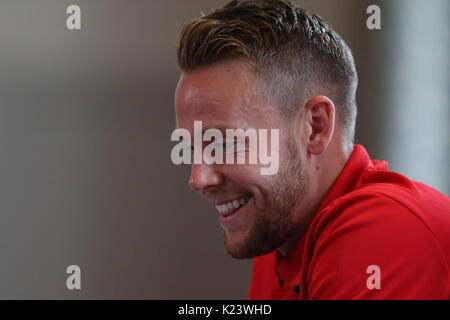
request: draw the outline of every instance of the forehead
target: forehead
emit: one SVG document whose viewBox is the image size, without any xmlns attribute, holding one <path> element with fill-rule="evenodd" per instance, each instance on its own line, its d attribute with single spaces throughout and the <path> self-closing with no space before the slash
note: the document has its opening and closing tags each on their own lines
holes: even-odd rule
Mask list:
<svg viewBox="0 0 450 320">
<path fill-rule="evenodd" d="M 264 107 L 262 103 L 257 98 L 256 89 L 257 82 L 254 78 L 251 69 L 246 63 L 239 61 L 224 62 L 205 68 L 191 72 L 183 73 L 179 81 L 176 92 L 175 101 L 178 127 L 189 127 L 189 122 L 191 123 L 195 120 L 201 120 L 209 122 L 214 121 L 219 122 L 222 120 L 233 120 L 237 125 L 250 117 L 256 118 L 256 114 L 260 113 Z"/>
</svg>

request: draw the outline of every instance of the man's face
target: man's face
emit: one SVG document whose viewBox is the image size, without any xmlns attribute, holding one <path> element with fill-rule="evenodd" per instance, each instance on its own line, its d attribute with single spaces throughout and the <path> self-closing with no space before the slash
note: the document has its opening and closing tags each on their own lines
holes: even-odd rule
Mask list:
<svg viewBox="0 0 450 320">
<path fill-rule="evenodd" d="M 176 111 L 178 128 L 187 129 L 194 140 L 194 121 L 202 121 L 203 130 L 211 128 L 226 129 L 267 129 L 268 135 L 267 144 L 270 153 L 270 129 L 279 129 L 279 169 L 277 174 L 270 176 L 261 175 L 260 164 L 219 164 L 193 164 L 189 185 L 194 190 L 199 192 L 214 206 L 224 230 L 224 239 L 227 252 L 235 258 L 250 258 L 268 253 L 278 247 L 297 231 L 298 223 L 294 215 L 294 209 L 300 204 L 307 189 L 307 176 L 302 169 L 295 140 L 287 123 L 281 117 L 275 106 L 258 98 L 255 89 L 256 83 L 248 66 L 243 62 L 237 60 L 224 62 L 205 68 L 182 74 L 176 92 Z M 250 151 L 246 144 L 246 160 Z M 230 208 L 226 212 L 222 212 L 227 204 Z"/>
</svg>

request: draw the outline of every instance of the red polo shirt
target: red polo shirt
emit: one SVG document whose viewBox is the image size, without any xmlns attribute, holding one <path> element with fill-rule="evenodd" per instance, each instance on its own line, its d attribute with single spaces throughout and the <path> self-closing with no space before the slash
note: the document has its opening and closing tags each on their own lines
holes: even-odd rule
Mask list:
<svg viewBox="0 0 450 320">
<path fill-rule="evenodd" d="M 360 145 L 355 145 L 351 156 L 337 179 L 321 204 L 315 217 L 297 244 L 283 257 L 277 250 L 254 259 L 252 277 L 249 292 L 249 299 L 450 299 L 450 198 L 428 186 L 411 180 L 397 173 L 389 171 L 387 162 L 370 159 L 365 149 Z"/>
</svg>

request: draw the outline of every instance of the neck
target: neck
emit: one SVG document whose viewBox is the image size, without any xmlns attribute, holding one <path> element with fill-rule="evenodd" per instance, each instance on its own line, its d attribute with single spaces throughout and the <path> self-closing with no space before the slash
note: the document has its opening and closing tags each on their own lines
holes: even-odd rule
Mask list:
<svg viewBox="0 0 450 320">
<path fill-rule="evenodd" d="M 310 181 L 308 196 L 302 199 L 301 208 L 296 208 L 294 215 L 297 227 L 293 230 L 293 234 L 287 238 L 285 242 L 278 248 L 279 252 L 284 256 L 292 249 L 306 231 L 317 212 L 323 200 L 331 188 L 347 162 L 353 151 L 353 144 L 350 146 L 344 146 L 342 145 L 334 151 L 329 149 L 325 154 L 321 155 L 321 159 L 335 159 L 332 161 L 322 161 L 325 165 L 320 165 L 314 164 L 316 181 Z"/>
</svg>

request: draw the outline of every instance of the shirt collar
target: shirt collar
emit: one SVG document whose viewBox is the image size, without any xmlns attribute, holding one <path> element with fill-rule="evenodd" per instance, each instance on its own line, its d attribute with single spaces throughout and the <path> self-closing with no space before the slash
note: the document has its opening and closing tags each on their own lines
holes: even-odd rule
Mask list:
<svg viewBox="0 0 450 320">
<path fill-rule="evenodd" d="M 322 201 L 317 212 L 321 211 L 329 205 L 334 200 L 359 187 L 362 183 L 361 178 L 365 170 L 369 167 L 375 166 L 379 169 L 387 169 L 387 162 L 375 160 L 371 160 L 365 148 L 359 144 L 355 144 L 353 152 L 336 180 Z M 283 257 L 279 251 L 275 249 L 275 259 L 276 273 L 279 278 L 281 284 L 286 283 L 292 286 L 297 285 L 292 281 L 300 269 L 304 245 L 307 232 L 304 232 L 301 238 L 293 248 Z"/>
</svg>

